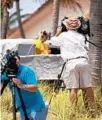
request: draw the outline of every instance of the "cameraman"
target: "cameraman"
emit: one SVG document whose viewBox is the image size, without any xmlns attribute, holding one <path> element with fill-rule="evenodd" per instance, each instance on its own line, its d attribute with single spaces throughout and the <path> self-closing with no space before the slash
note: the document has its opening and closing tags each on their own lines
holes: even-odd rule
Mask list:
<svg viewBox="0 0 102 120">
<path fill-rule="evenodd" d="M 46 120 L 47 112 L 47 107 L 44 102 L 43 98 L 38 88 L 37 78 L 36 77 L 34 72 L 29 68 L 25 66 L 20 64 L 20 57 L 18 56 L 14 57 L 16 58 L 16 64 L 18 67 L 18 72 L 16 76 L 16 78 L 12 78 L 12 80 L 19 89 L 20 87 L 21 94 L 23 98 L 23 101 L 25 105 L 27 114 L 29 118 L 29 120 Z M 15 93 L 15 97 L 16 105 L 19 109 L 20 114 L 21 116 L 20 115 L 20 120 L 25 120 L 25 118 L 23 110 L 21 106 L 21 102 L 17 92 L 17 88 L 16 87 Z M 1 77 L 2 81 L 4 81 L 8 79 L 7 75 L 6 74 L 6 73 L 2 74 Z M 11 90 L 12 90 L 10 82 L 9 81 L 9 86 Z"/>
</svg>

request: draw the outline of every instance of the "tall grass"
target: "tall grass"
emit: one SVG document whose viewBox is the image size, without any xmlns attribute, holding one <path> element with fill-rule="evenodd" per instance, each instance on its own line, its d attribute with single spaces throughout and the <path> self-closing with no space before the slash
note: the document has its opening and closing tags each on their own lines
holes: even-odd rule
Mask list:
<svg viewBox="0 0 102 120">
<path fill-rule="evenodd" d="M 69 92 L 66 90 L 60 90 L 53 98 L 51 104 L 50 104 L 48 113 L 47 120 L 102 120 L 102 98 L 99 92 L 99 88 L 98 88 L 94 90 L 95 99 L 94 114 L 94 119 L 91 115 L 90 112 L 87 111 L 84 107 L 83 101 L 81 93 L 81 89 L 78 93 L 78 103 L 77 107 L 72 107 L 70 103 L 69 96 Z M 10 93 L 8 89 L 5 89 L 5 91 L 0 99 L 1 101 L 1 120 L 12 120 L 12 101 L 11 103 L 12 99 Z M 46 83 L 42 84 L 40 84 L 40 87 L 39 87 L 46 101 L 49 101 L 52 93 L 53 93 L 53 91 L 51 87 Z"/>
</svg>

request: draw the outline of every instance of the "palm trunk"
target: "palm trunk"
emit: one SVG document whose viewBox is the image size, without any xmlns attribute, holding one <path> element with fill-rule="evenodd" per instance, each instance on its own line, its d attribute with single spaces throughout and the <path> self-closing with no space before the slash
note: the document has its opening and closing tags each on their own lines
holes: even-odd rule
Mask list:
<svg viewBox="0 0 102 120">
<path fill-rule="evenodd" d="M 58 25 L 59 15 L 60 1 L 61 0 L 54 0 L 53 3 L 53 17 L 52 30 L 52 35 L 55 35 Z"/>
<path fill-rule="evenodd" d="M 3 17 L 1 23 L 1 39 L 6 39 L 7 35 L 8 26 L 9 16 L 9 12 L 7 11 L 7 7 L 4 7 L 3 10 Z"/>
<path fill-rule="evenodd" d="M 18 21 L 20 33 L 22 38 L 26 38 L 25 35 L 22 24 L 21 20 L 20 11 L 19 0 L 14 0 L 16 1 L 16 5 L 17 13 Z"/>
<path fill-rule="evenodd" d="M 93 38 L 92 36 L 91 41 L 98 45 L 99 46 L 101 47 L 94 47 L 90 46 L 91 48 L 92 55 L 92 59 L 91 63 L 92 69 L 93 83 L 96 85 L 98 85 L 102 82 L 101 79 L 102 81 L 101 76 L 101 68 L 102 62 L 101 64 L 102 55 L 101 57 L 102 51 L 102 0 L 91 0 L 91 7 L 90 11 L 91 9 L 90 19 L 91 17 L 90 22 L 90 30 L 93 35 Z"/>
</svg>

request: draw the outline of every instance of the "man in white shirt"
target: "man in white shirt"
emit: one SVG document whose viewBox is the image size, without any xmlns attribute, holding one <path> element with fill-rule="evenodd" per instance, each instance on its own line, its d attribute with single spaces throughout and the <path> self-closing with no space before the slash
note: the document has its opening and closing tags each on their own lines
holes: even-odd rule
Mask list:
<svg viewBox="0 0 102 120">
<path fill-rule="evenodd" d="M 77 89 L 79 88 L 86 89 L 86 95 L 87 99 L 89 102 L 93 102 L 94 100 L 93 90 L 92 90 L 91 86 L 92 86 L 91 82 L 92 78 L 91 77 L 91 73 L 88 61 L 88 51 L 86 49 L 85 41 L 85 37 L 81 34 L 76 31 L 77 28 L 81 26 L 80 25 L 79 21 L 76 20 L 78 19 L 70 20 L 67 26 L 69 31 L 61 33 L 58 37 L 52 37 L 52 39 L 48 42 L 51 44 L 55 46 L 60 46 L 61 51 L 61 55 L 64 61 L 67 61 L 65 68 L 63 72 L 63 79 L 66 86 L 66 88 L 70 90 L 70 95 L 72 105 L 77 103 Z M 74 22 L 77 21 L 76 23 Z"/>
</svg>

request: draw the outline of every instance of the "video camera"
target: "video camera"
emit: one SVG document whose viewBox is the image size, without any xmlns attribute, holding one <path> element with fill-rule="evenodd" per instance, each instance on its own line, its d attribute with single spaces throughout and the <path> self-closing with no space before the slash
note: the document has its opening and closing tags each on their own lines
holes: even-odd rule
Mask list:
<svg viewBox="0 0 102 120">
<path fill-rule="evenodd" d="M 16 63 L 16 58 L 14 57 L 18 56 L 18 51 L 12 51 L 8 49 L 6 52 L 6 54 L 2 57 L 1 64 L 1 74 L 7 73 L 5 74 L 9 77 L 13 75 L 14 76 L 15 74 L 15 77 L 18 71 L 18 67 Z"/>
</svg>

